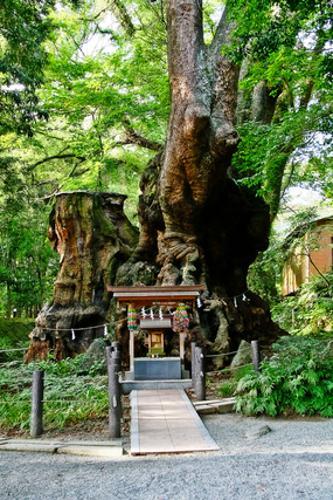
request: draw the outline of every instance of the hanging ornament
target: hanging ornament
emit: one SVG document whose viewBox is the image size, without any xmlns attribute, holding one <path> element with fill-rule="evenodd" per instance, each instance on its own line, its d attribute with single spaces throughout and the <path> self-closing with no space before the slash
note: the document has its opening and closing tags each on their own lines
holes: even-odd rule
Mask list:
<svg viewBox="0 0 333 500">
<path fill-rule="evenodd" d="M 107 336 L 108 335 L 108 331 L 106 323 L 104 326 L 104 336 Z"/>
<path fill-rule="evenodd" d="M 200 309 L 202 306 L 202 302 L 200 298 L 201 297 L 197 297 L 196 303 L 197 301 L 197 307 Z"/>
<path fill-rule="evenodd" d="M 72 339 L 74 342 L 75 338 L 76 338 L 74 329 L 72 327 L 71 332 Z"/>
<path fill-rule="evenodd" d="M 186 305 L 182 303 L 180 303 L 174 313 L 173 318 L 173 331 L 179 333 L 185 333 L 188 331 L 189 323 L 189 318 Z"/>
<path fill-rule="evenodd" d="M 131 305 L 128 306 L 127 317 L 127 322 L 128 328 L 129 330 L 134 332 L 137 331 L 138 327 L 137 318 L 137 312 L 135 308 Z"/>
<path fill-rule="evenodd" d="M 234 297 L 233 301 L 234 299 L 234 305 L 237 310 L 237 297 Z"/>
<path fill-rule="evenodd" d="M 160 306 L 159 311 L 159 319 L 162 320 L 163 320 L 163 316 L 162 309 Z"/>
<path fill-rule="evenodd" d="M 246 301 L 246 296 L 244 292 L 242 295 L 242 300 L 245 301 Z"/>
<path fill-rule="evenodd" d="M 150 310 L 150 316 L 151 320 L 154 320 L 154 313 L 152 307 Z"/>
<path fill-rule="evenodd" d="M 142 307 L 141 311 L 141 315 L 143 319 L 145 319 L 147 315 L 145 309 L 145 307 Z"/>
</svg>

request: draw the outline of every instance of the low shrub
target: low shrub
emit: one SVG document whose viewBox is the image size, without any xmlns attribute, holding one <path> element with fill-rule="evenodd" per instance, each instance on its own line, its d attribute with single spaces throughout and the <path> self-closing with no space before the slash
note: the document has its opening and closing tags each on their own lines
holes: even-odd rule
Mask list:
<svg viewBox="0 0 333 500">
<path fill-rule="evenodd" d="M 272 416 L 294 413 L 301 415 L 319 415 L 325 417 L 333 417 L 333 337 L 322 336 L 314 337 L 283 337 L 273 346 L 274 354 L 270 360 L 262 362 L 260 372 L 250 372 L 238 381 L 236 392 L 236 410 L 247 415 L 265 414 Z"/>
</svg>

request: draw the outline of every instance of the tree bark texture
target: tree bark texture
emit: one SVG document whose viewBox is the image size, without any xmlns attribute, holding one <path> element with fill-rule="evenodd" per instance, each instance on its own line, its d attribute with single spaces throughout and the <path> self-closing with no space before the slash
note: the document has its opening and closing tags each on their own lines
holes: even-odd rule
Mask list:
<svg viewBox="0 0 333 500">
<path fill-rule="evenodd" d="M 222 53 L 222 47 L 228 45 L 232 28 L 225 8 L 211 44 L 207 47 L 203 37 L 202 4 L 201 0 L 168 0 L 168 60 L 172 102 L 166 144 L 148 166 L 141 179 L 138 212 L 140 227 L 139 241 L 136 246 L 136 233 L 122 213 L 123 196 L 118 195 L 79 193 L 58 195 L 50 226 L 50 238 L 61 257 L 61 268 L 56 282 L 53 302 L 39 314 L 32 336 L 35 342 L 56 344 L 56 351 L 61 356 L 81 351 L 99 331 L 89 331 L 76 343 L 60 333 L 60 329 L 97 324 L 104 321 L 107 314 L 116 321 L 105 292 L 107 282 L 119 285 L 174 285 L 205 284 L 207 289 L 203 296 L 203 307 L 192 314 L 187 347 L 193 341 L 219 352 L 237 349 L 241 340 L 258 339 L 263 352 L 282 331 L 272 322 L 267 305 L 247 288 L 246 278 L 249 266 L 268 244 L 270 217 L 268 205 L 248 189 L 237 184 L 232 177 L 231 161 L 239 140 L 236 130 L 237 121 L 252 115 L 255 120 L 271 120 L 274 113 L 274 103 L 264 85 L 259 85 L 251 99 L 239 90 L 239 80 L 247 71 L 247 65 L 243 64 L 242 71 Z M 128 347 L 128 334 L 124 309 L 114 327 L 125 354 Z M 59 329 L 55 336 L 48 335 L 47 328 Z"/>
<path fill-rule="evenodd" d="M 200 0 L 168 0 L 168 56 L 172 103 L 165 148 L 153 160 L 142 177 L 139 204 L 140 237 L 138 247 L 130 262 L 144 262 L 158 268 L 157 285 L 207 284 L 203 309 L 192 317 L 192 338 L 220 351 L 236 348 L 243 337 L 247 340 L 259 339 L 265 349 L 282 331 L 272 323 L 267 305 L 258 297 L 247 290 L 246 278 L 249 267 L 259 252 L 267 248 L 270 223 L 269 206 L 245 187 L 240 187 L 231 177 L 231 160 L 239 141 L 236 129 L 237 116 L 244 116 L 244 110 L 237 109 L 246 102 L 239 89 L 239 68 L 222 54 L 222 46 L 229 43 L 231 26 L 225 9 L 210 47 L 206 46 L 203 38 L 202 5 Z M 248 115 L 254 114 L 256 120 L 271 120 L 274 110 L 274 102 L 269 101 L 269 94 L 262 84 L 248 103 Z M 126 263 L 117 275 L 118 284 L 136 284 L 136 276 L 131 277 L 131 267 Z"/>
<path fill-rule="evenodd" d="M 95 193 L 83 192 L 61 193 L 56 196 L 54 206 L 50 216 L 49 232 L 48 236 L 52 246 L 60 255 L 60 267 L 55 284 L 52 302 L 44 307 L 36 319 L 36 326 L 30 335 L 31 343 L 26 356 L 27 361 L 45 357 L 51 348 L 57 360 L 85 351 L 95 337 L 104 336 L 104 327 L 90 328 L 105 323 L 110 301 L 105 287 L 113 280 L 117 269 L 130 255 L 138 240 L 138 232 L 130 223 L 123 211 L 123 204 L 126 196 L 113 193 Z"/>
</svg>

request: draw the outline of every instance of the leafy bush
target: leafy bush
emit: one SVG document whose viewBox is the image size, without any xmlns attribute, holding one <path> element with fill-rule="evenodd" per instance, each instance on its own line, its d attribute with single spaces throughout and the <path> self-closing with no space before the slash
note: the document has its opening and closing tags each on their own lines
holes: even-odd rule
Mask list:
<svg viewBox="0 0 333 500">
<path fill-rule="evenodd" d="M 248 374 L 239 381 L 236 393 L 236 410 L 248 415 L 266 414 L 270 416 L 292 413 L 303 415 L 319 415 L 325 417 L 333 417 L 333 337 L 283 337 L 274 346 L 274 354 L 271 359 L 262 363 L 260 373 L 254 372 Z"/>
<path fill-rule="evenodd" d="M 307 335 L 310 334 L 333 333 L 333 272 L 321 276 L 317 276 L 311 279 L 308 283 L 304 283 L 300 288 L 296 296 L 286 298 L 272 308 L 272 316 L 274 321 L 278 322 L 281 327 L 293 334 Z"/>
<path fill-rule="evenodd" d="M 245 365 L 236 368 L 230 372 L 229 368 L 226 370 L 231 374 L 230 378 L 223 380 L 221 384 L 218 388 L 218 394 L 222 397 L 229 397 L 234 396 L 237 388 L 238 381 L 242 378 L 248 374 L 253 372 L 254 370 L 253 366 Z"/>
</svg>

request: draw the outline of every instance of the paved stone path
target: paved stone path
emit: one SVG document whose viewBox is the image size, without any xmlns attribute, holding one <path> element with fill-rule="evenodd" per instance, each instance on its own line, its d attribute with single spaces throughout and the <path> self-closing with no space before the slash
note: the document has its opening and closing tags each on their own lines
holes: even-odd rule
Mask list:
<svg viewBox="0 0 333 500">
<path fill-rule="evenodd" d="M 173 453 L 203 451 L 215 451 L 219 448 L 209 434 L 186 394 L 184 390 L 160 390 L 148 390 L 132 391 L 131 396 L 131 455 L 158 453 Z"/>
</svg>

